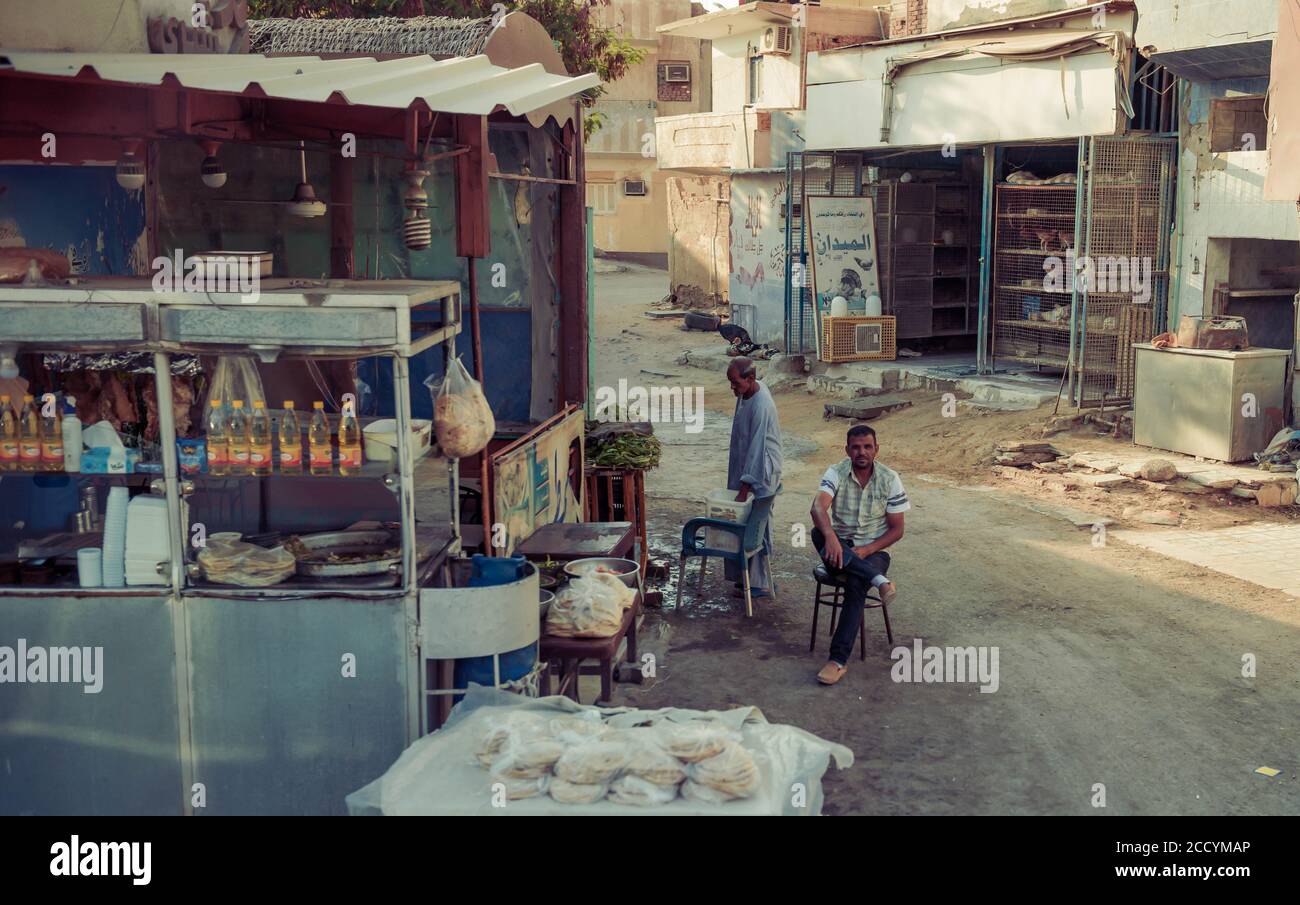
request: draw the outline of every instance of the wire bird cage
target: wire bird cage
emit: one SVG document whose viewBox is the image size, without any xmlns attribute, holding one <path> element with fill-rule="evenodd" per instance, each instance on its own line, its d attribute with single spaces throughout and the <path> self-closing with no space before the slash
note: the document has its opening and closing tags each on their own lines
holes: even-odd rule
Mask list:
<svg viewBox="0 0 1300 905">
<path fill-rule="evenodd" d="M 995 197 L 995 248 L 992 291 L 993 349 L 995 359 L 1067 371 L 1071 402 L 1079 406 L 1129 402 L 1133 397 L 1135 343 L 1149 341 L 1165 321 L 1168 300 L 1169 232 L 1172 214 L 1174 146 L 1168 139 L 1092 138 L 1084 144 L 1078 172 L 1087 174 L 1083 182 L 1063 180 L 1059 184 L 998 184 Z"/>
<path fill-rule="evenodd" d="M 1074 392 L 1080 406 L 1132 400 L 1135 362 L 1134 343 L 1148 342 L 1166 320 L 1169 277 L 1169 231 L 1171 222 L 1175 143 L 1167 140 L 1138 140 L 1123 138 L 1093 138 L 1089 145 L 1085 236 L 1088 260 L 1078 305 L 1078 363 Z"/>
</svg>

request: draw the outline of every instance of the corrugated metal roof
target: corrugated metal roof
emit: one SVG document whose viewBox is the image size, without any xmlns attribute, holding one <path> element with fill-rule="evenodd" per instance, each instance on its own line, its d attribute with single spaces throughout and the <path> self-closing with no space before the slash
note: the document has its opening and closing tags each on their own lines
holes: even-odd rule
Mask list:
<svg viewBox="0 0 1300 905">
<path fill-rule="evenodd" d="M 422 55 L 382 61 L 366 58 L 324 60 L 316 56 L 268 57 L 260 55 L 108 54 L 8 51 L 0 50 L 0 73 L 10 72 L 156 86 L 170 79 L 189 89 L 310 102 L 331 101 L 404 110 L 422 100 L 433 111 L 485 115 L 502 105 L 513 115 L 522 115 L 600 84 L 595 73 L 572 77 L 552 74 L 536 63 L 512 69 L 493 65 L 485 55 L 438 60 Z"/>
<path fill-rule="evenodd" d="M 341 19 L 308 19 L 274 18 L 248 20 L 250 47 L 253 52 L 261 54 L 278 53 L 312 54 L 329 53 L 430 54 L 440 56 L 469 56 L 482 53 L 493 31 L 493 18 L 455 18 L 430 16 L 407 18 L 386 17 Z"/>
</svg>

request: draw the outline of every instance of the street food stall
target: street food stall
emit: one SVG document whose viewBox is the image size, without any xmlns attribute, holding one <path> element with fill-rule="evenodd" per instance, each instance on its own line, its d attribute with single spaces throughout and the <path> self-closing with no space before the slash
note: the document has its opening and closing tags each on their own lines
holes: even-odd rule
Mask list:
<svg viewBox="0 0 1300 905">
<path fill-rule="evenodd" d="M 478 386 L 506 354 L 482 336 L 478 286 L 499 222 L 491 186 L 511 186 L 516 201 L 542 185 L 554 204 L 528 211 L 537 230 L 556 234 L 552 260 L 520 260 L 559 275 L 551 309 L 523 309 L 551 358 L 548 383 L 533 408 L 558 413 L 586 398 L 586 327 L 580 93 L 598 82 L 531 63 L 503 68 L 482 56 L 325 59 L 311 56 L 96 54 L 0 50 L 0 176 L 10 190 L 0 207 L 0 393 L 14 395 L 15 439 L 39 438 L 35 464 L 0 470 L 0 676 L 17 683 L 0 696 L 0 744 L 7 764 L 0 813 L 342 813 L 344 794 L 380 773 L 430 725 L 429 696 L 443 692 L 431 661 L 486 659 L 497 674 L 501 654 L 539 638 L 537 571 L 530 567 L 488 597 L 513 600 L 514 615 L 477 610 L 469 628 L 500 628 L 490 645 L 448 616 L 450 593 L 475 590 L 462 545 L 463 464 L 483 482 L 491 448 L 458 462 L 415 416 L 434 410 L 422 377 L 449 382 L 461 348 Z M 187 285 L 193 258 L 255 267 L 253 286 Z M 544 162 L 501 153 L 497 132 Z M 377 360 L 387 376 L 368 385 L 356 375 Z M 56 465 L 55 447 L 82 454 L 75 467 Z M 564 497 L 552 516 L 582 518 Z M 158 261 L 175 261 L 172 283 L 162 280 Z M 536 423 L 515 434 L 536 445 Z"/>
</svg>

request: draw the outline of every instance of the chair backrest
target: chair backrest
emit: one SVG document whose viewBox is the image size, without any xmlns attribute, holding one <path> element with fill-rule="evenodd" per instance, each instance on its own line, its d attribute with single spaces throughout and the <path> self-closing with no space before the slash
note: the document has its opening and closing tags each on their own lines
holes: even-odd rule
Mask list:
<svg viewBox="0 0 1300 905">
<path fill-rule="evenodd" d="M 743 545 L 743 549 L 747 551 L 757 549 L 762 543 L 763 539 L 759 534 L 760 526 L 764 525 L 766 517 L 769 515 L 776 498 L 782 492 L 783 486 L 779 484 L 774 495 L 763 498 L 755 498 L 746 525 Z"/>
</svg>

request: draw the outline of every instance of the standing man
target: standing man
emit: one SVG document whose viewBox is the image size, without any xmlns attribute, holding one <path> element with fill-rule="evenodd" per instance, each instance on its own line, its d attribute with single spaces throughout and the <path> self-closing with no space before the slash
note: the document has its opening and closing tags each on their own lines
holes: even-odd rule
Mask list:
<svg viewBox="0 0 1300 905">
<path fill-rule="evenodd" d="M 881 600 L 887 605 L 896 598 L 896 585 L 886 577 L 891 557 L 885 550 L 904 536 L 904 513 L 911 508 L 899 474 L 876 460 L 879 450 L 874 429 L 866 425 L 855 425 L 848 430 L 845 450 L 848 457 L 827 469 L 812 505 L 813 542 L 828 569 L 845 577 L 846 585 L 843 605 L 830 648 L 830 659 L 817 675 L 819 683 L 831 686 L 843 678 L 861 623 L 866 595 L 871 587 L 878 587 Z"/>
<path fill-rule="evenodd" d="M 769 390 L 757 381 L 755 364 L 748 357 L 737 357 L 728 365 L 727 376 L 732 390 L 737 399 L 731 434 L 728 467 L 728 489 L 737 491 L 736 502 L 743 502 L 751 497 L 762 499 L 776 495 L 781 482 L 783 454 L 776 406 Z M 750 562 L 749 574 L 752 598 L 772 598 L 774 589 L 770 569 L 771 546 L 770 513 L 768 523 L 763 526 L 763 549 Z M 725 575 L 741 589 L 739 569 L 728 560 L 725 564 Z"/>
</svg>

